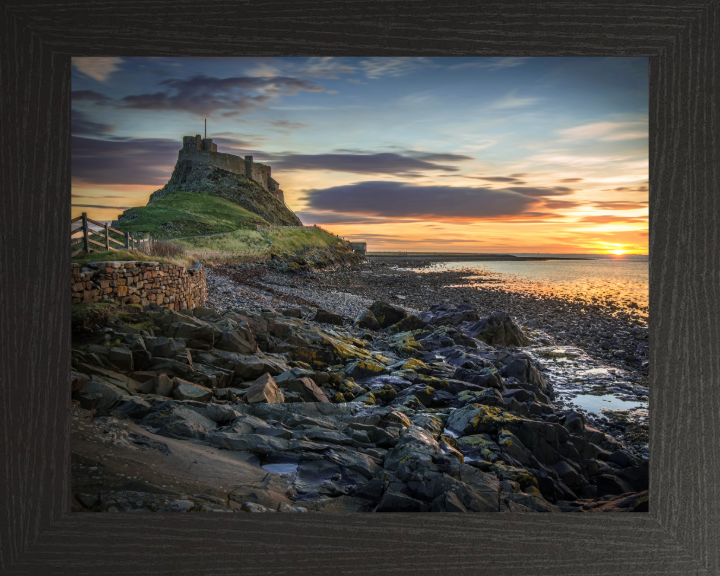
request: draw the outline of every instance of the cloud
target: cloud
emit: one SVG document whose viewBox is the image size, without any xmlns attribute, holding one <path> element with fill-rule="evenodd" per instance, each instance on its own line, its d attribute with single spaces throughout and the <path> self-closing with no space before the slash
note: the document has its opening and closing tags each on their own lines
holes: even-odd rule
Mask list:
<svg viewBox="0 0 720 576">
<path fill-rule="evenodd" d="M 295 95 L 300 91 L 321 92 L 324 88 L 304 79 L 282 76 L 257 77 L 247 76 L 224 78 L 218 78 L 200 75 L 185 79 L 163 79 L 159 84 L 167 89 L 151 93 L 124 96 L 119 102 L 119 106 L 125 108 L 152 110 L 170 110 L 185 111 L 201 115 L 209 115 L 218 110 L 231 110 L 230 115 L 246 111 L 266 103 L 279 96 Z"/>
<path fill-rule="evenodd" d="M 396 221 L 391 219 L 379 217 L 372 217 L 364 215 L 360 215 L 330 212 L 330 213 L 295 211 L 295 213 L 305 225 L 319 224 L 317 225 L 328 224 L 341 225 L 364 224 L 372 224 L 395 223 Z"/>
<path fill-rule="evenodd" d="M 578 202 L 555 200 L 544 200 L 543 208 L 551 210 L 565 210 L 577 207 L 583 205 Z"/>
<path fill-rule="evenodd" d="M 606 202 L 596 202 L 592 205 L 595 207 L 604 210 L 624 210 L 647 209 L 649 204 L 645 202 L 617 201 L 608 201 Z"/>
<path fill-rule="evenodd" d="M 585 180 L 582 178 L 566 178 L 559 181 L 562 183 L 568 183 L 579 182 Z"/>
<path fill-rule="evenodd" d="M 325 170 L 365 174 L 406 174 L 417 171 L 437 170 L 446 171 L 459 171 L 454 167 L 432 163 L 418 158 L 413 158 L 393 153 L 379 153 L 375 154 L 335 154 L 301 155 L 297 154 L 279 155 L 274 158 L 274 166 L 279 170 Z"/>
<path fill-rule="evenodd" d="M 458 161 L 473 160 L 474 158 L 464 155 L 445 153 L 430 153 L 407 151 L 405 154 L 414 158 L 435 162 L 453 162 Z"/>
<path fill-rule="evenodd" d="M 628 159 L 626 157 L 610 156 L 578 156 L 557 154 L 541 154 L 528 157 L 527 160 L 533 162 L 544 164 L 557 164 L 577 167 L 595 166 Z"/>
<path fill-rule="evenodd" d="M 520 215 L 535 206 L 537 201 L 527 196 L 484 188 L 434 186 L 434 185 L 422 186 L 396 182 L 368 181 L 354 184 L 309 191 L 306 200 L 310 209 L 348 214 L 360 214 L 390 218 L 419 218 L 444 220 L 477 219 L 503 217 Z"/>
<path fill-rule="evenodd" d="M 175 140 L 149 139 L 102 140 L 72 136 L 72 179 L 94 184 L 116 184 L 127 185 L 138 184 L 163 186 L 171 175 L 181 144 Z"/>
<path fill-rule="evenodd" d="M 570 194 L 575 190 L 569 188 L 556 186 L 551 188 L 541 187 L 508 187 L 507 190 L 531 197 L 539 197 L 562 196 Z"/>
<path fill-rule="evenodd" d="M 376 79 L 385 76 L 396 77 L 405 75 L 420 69 L 436 65 L 428 58 L 421 57 L 417 58 L 391 57 L 376 57 L 360 61 L 360 67 L 364 72 L 367 78 L 372 79 Z"/>
<path fill-rule="evenodd" d="M 645 216 L 632 217 L 628 216 L 610 215 L 596 215 L 594 216 L 587 216 L 581 219 L 580 222 L 585 222 L 601 224 L 620 223 L 647 223 L 647 217 Z"/>
<path fill-rule="evenodd" d="M 301 68 L 302 73 L 311 76 L 320 78 L 335 79 L 339 78 L 339 74 L 352 74 L 357 72 L 356 68 L 338 60 L 333 57 L 310 57 L 305 66 Z"/>
<path fill-rule="evenodd" d="M 556 131 L 563 136 L 565 141 L 580 140 L 587 140 L 614 141 L 644 138 L 648 136 L 647 124 L 643 122 L 612 122 L 607 121 L 586 124 L 566 129 Z"/>
<path fill-rule="evenodd" d="M 269 123 L 276 129 L 286 132 L 297 130 L 308 127 L 309 125 L 298 122 L 293 122 L 286 120 L 278 120 Z"/>
<path fill-rule="evenodd" d="M 118 70 L 118 65 L 124 61 L 120 58 L 112 57 L 74 57 L 71 60 L 74 67 L 81 73 L 100 82 L 105 82 L 114 71 Z"/>
<path fill-rule="evenodd" d="M 505 96 L 491 103 L 489 107 L 492 109 L 508 109 L 529 106 L 539 101 L 539 98 L 529 98 L 531 97 L 521 98 L 515 96 L 515 92 L 514 90 Z"/>
<path fill-rule="evenodd" d="M 449 69 L 477 68 L 486 69 L 492 71 L 522 65 L 529 57 L 494 57 L 492 58 L 478 58 L 477 61 L 462 63 L 450 66 Z"/>
<path fill-rule="evenodd" d="M 639 186 L 634 188 L 632 187 L 619 187 L 611 189 L 605 189 L 601 191 L 618 191 L 641 192 L 647 192 L 648 190 L 648 186 Z"/>
<path fill-rule="evenodd" d="M 510 177 L 469 177 L 493 182 L 516 182 L 517 180 L 516 178 Z"/>
<path fill-rule="evenodd" d="M 98 122 L 91 121 L 86 113 L 73 109 L 71 112 L 71 134 L 77 136 L 106 136 L 114 130 L 114 126 Z"/>
<path fill-rule="evenodd" d="M 71 204 L 72 207 L 92 208 L 107 209 L 111 209 L 126 210 L 134 207 L 129 206 L 113 206 L 97 205 L 75 204 Z"/>
<path fill-rule="evenodd" d="M 80 90 L 76 91 L 71 91 L 71 100 L 73 103 L 78 102 L 85 101 L 89 102 L 93 104 L 105 104 L 113 101 L 107 96 L 91 90 Z"/>
</svg>

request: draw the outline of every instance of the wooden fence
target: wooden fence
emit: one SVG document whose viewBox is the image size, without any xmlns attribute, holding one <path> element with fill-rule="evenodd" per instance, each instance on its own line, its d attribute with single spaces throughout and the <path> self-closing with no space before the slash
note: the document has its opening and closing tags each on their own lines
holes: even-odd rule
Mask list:
<svg viewBox="0 0 720 576">
<path fill-rule="evenodd" d="M 123 232 L 113 228 L 106 224 L 88 218 L 86 212 L 71 220 L 71 225 L 81 221 L 80 227 L 71 228 L 71 239 L 72 257 L 82 253 L 118 250 L 138 250 L 147 245 L 155 243 L 152 237 L 140 239 L 135 238 L 128 232 Z M 78 237 L 74 235 L 82 231 L 82 236 Z M 90 225 L 96 226 L 100 230 L 92 229 Z"/>
</svg>

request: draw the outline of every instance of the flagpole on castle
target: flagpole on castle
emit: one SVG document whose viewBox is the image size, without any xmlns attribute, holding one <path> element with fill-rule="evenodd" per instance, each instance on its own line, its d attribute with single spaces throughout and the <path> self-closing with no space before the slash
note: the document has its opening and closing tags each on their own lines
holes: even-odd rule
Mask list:
<svg viewBox="0 0 720 576">
<path fill-rule="evenodd" d="M 207 138 L 206 123 L 206 118 L 205 121 L 205 139 Z"/>
</svg>

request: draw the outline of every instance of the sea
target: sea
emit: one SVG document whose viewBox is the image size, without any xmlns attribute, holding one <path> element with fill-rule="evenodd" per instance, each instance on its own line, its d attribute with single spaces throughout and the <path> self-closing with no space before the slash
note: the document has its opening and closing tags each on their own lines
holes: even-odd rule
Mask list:
<svg viewBox="0 0 720 576">
<path fill-rule="evenodd" d="M 427 272 L 467 270 L 466 279 L 474 280 L 477 287 L 500 287 L 507 290 L 542 296 L 553 295 L 593 302 L 613 303 L 620 308 L 628 307 L 646 314 L 649 306 L 649 255 L 622 255 L 515 253 L 514 256 L 541 258 L 546 257 L 559 259 L 536 261 L 484 261 L 438 262 L 417 271 Z"/>
</svg>

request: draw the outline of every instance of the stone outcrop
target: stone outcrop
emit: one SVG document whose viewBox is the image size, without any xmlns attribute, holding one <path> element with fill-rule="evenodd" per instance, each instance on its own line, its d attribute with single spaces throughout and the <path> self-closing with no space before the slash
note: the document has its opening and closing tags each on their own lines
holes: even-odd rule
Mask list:
<svg viewBox="0 0 720 576">
<path fill-rule="evenodd" d="M 75 263 L 71 264 L 71 279 L 72 303 L 98 302 L 102 299 L 123 303 L 138 304 L 145 306 L 152 303 L 174 310 L 199 307 L 205 303 L 207 292 L 205 273 L 201 263 L 189 269 L 182 266 L 155 262 L 135 261 L 121 262 L 93 262 L 83 265 Z"/>
<path fill-rule="evenodd" d="M 182 149 L 179 153 L 178 160 L 170 179 L 164 187 L 152 193 L 148 202 L 148 207 L 159 199 L 173 193 L 188 192 L 213 195 L 227 199 L 264 218 L 269 224 L 281 226 L 302 226 L 302 222 L 284 203 L 283 194 L 278 185 L 270 176 L 270 167 L 254 163 L 246 175 L 246 162 L 237 156 L 208 151 Z M 134 218 L 133 208 L 119 215 L 117 222 L 120 226 Z"/>
<path fill-rule="evenodd" d="M 648 466 L 612 436 L 587 425 L 582 415 L 551 403 L 552 387 L 542 374 L 542 367 L 524 351 L 512 351 L 478 341 L 450 324 L 394 333 L 389 330 L 375 332 L 371 341 L 361 339 L 367 329 L 333 326 L 268 309 L 196 309 L 177 312 L 150 305 L 128 320 L 147 326 L 137 334 L 118 324 L 99 335 L 108 345 L 87 342 L 73 347 L 71 383 L 75 414 L 84 422 L 74 432 L 93 459 L 93 475 L 73 470 L 73 490 L 90 510 L 173 509 L 178 506 L 192 510 L 384 512 L 551 512 L 588 510 L 647 511 Z M 99 482 L 96 477 L 116 465 L 117 454 L 145 466 L 117 471 L 142 477 L 129 488 L 109 489 L 96 500 L 87 496 Z M 388 322 L 411 317 L 403 310 L 380 303 L 374 308 Z M 104 447 L 103 438 L 112 438 L 114 452 L 99 471 L 95 464 Z M 183 491 L 187 500 L 158 501 L 167 485 Z M 240 341 L 257 344 L 243 352 L 221 349 L 218 344 Z M 192 484 L 175 481 L 192 464 Z M 99 426 L 114 436 L 99 430 L 95 441 L 89 436 Z"/>
</svg>

